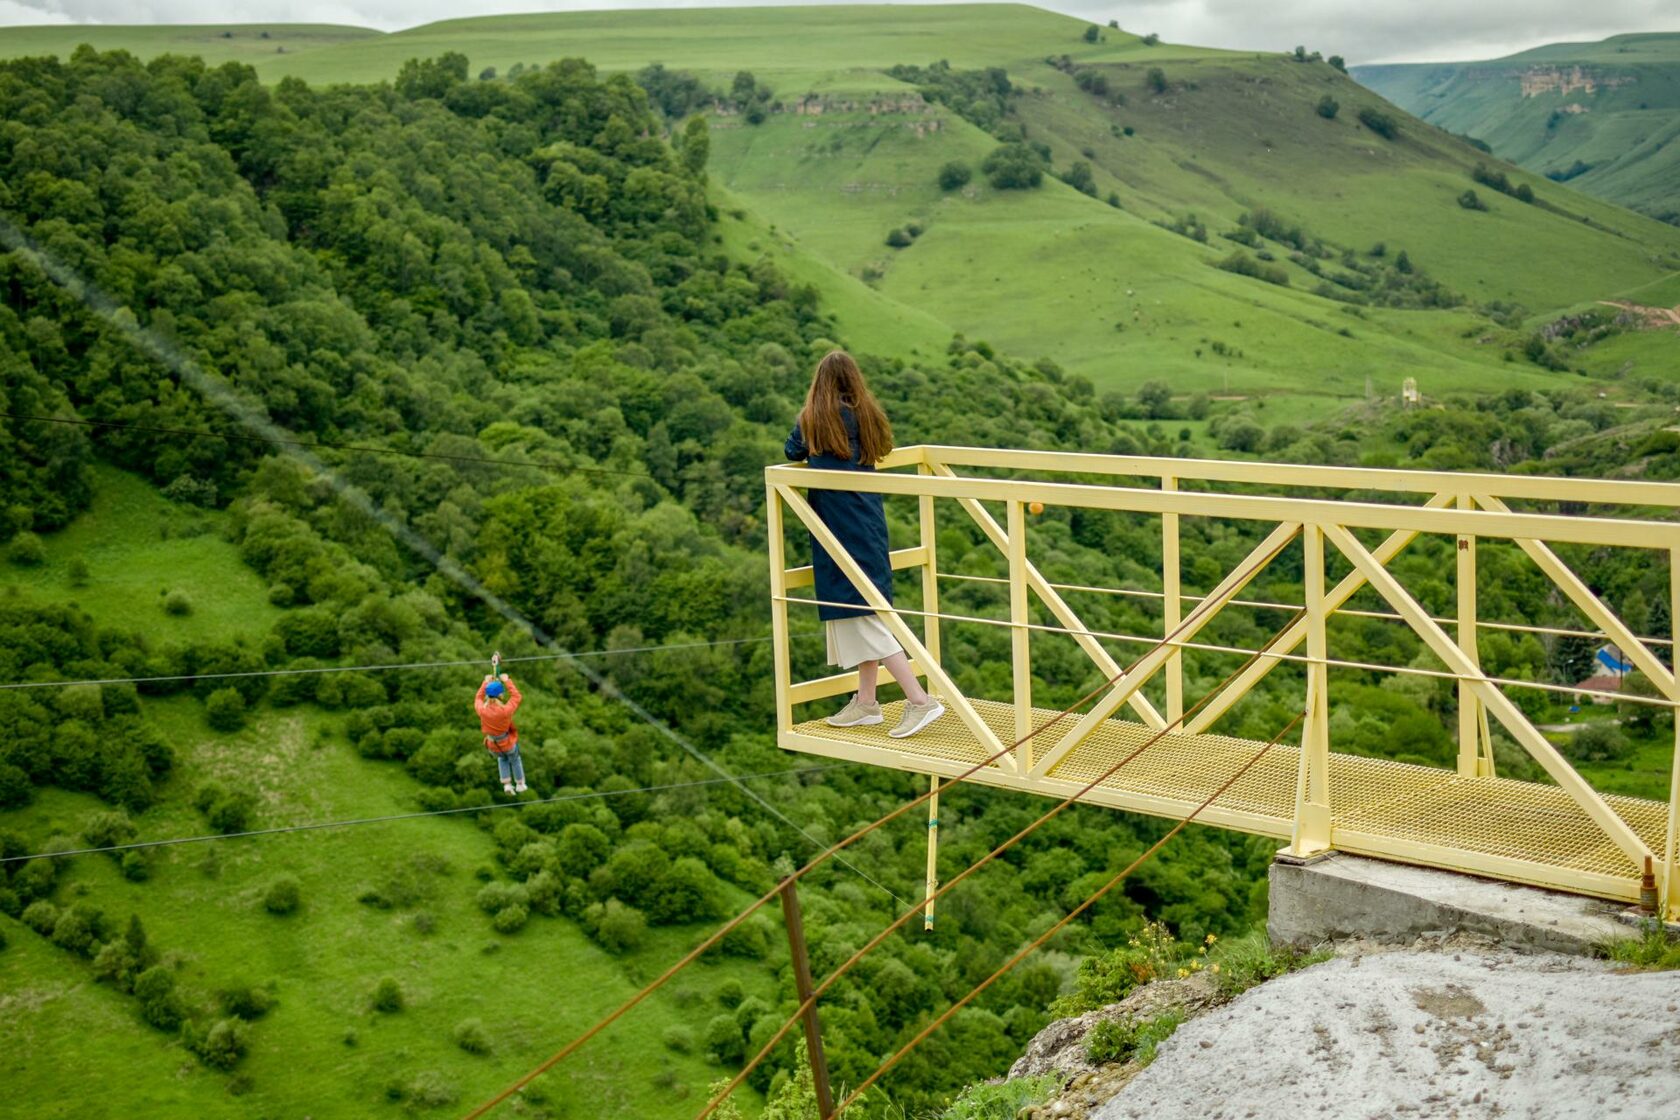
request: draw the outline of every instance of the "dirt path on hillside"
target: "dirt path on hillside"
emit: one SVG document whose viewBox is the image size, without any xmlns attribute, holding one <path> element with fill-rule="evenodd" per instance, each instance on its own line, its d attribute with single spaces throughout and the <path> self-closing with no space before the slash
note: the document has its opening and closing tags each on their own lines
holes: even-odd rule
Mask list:
<svg viewBox="0 0 1680 1120">
<path fill-rule="evenodd" d="M 1656 330 L 1671 327 L 1680 328 L 1680 305 L 1670 308 L 1642 305 L 1622 300 L 1600 300 L 1599 304 L 1618 308 L 1640 319 L 1642 329 Z"/>
<path fill-rule="evenodd" d="M 1447 952 L 1406 950 L 1340 958 L 1262 985 L 1223 1007 L 1187 1023 L 1161 1047 L 1158 1059 L 1093 1116 L 1093 1120 L 1312 1120 L 1422 1120 L 1436 1117 L 1654 1120 L 1674 1117 L 1680 1094 L 1680 973 L 1629 973 L 1607 963 L 1548 955 L 1524 956 L 1501 950 Z"/>
</svg>

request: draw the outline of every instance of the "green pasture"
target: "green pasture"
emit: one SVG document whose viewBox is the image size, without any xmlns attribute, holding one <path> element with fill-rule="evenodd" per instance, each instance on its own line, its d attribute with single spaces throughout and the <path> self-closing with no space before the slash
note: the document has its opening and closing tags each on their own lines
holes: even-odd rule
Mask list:
<svg viewBox="0 0 1680 1120">
<path fill-rule="evenodd" d="M 200 56 L 213 65 L 231 61 L 260 65 L 273 59 L 381 37 L 379 31 L 351 26 L 320 24 L 275 23 L 271 24 L 164 24 L 136 25 L 72 24 L 0 28 L 0 58 L 52 55 L 67 59 L 83 43 L 102 51 L 125 50 L 142 59 L 171 54 Z"/>
<path fill-rule="evenodd" d="M 473 900 L 482 883 L 474 872 L 495 863 L 492 839 L 465 815 L 299 834 L 178 846 L 157 851 L 149 882 L 129 883 L 106 856 L 77 858 L 62 875 L 58 897 L 64 905 L 84 895 L 120 925 L 137 912 L 191 1002 L 209 1004 L 217 990 L 241 983 L 269 988 L 276 1006 L 252 1027 L 252 1046 L 235 1082 L 202 1066 L 173 1039 L 141 1023 L 134 1001 L 93 982 L 88 964 L 0 916 L 12 948 L 0 955 L 0 1002 L 29 1013 L 0 1015 L 0 1078 L 41 1117 L 370 1116 L 403 1114 L 405 1106 L 388 1098 L 387 1086 L 431 1083 L 460 1108 L 491 1095 L 634 992 L 638 976 L 650 976 L 698 939 L 692 930 L 655 930 L 638 952 L 614 959 L 564 919 L 536 916 L 516 935 L 498 934 Z M 415 783 L 396 765 L 367 763 L 335 731 L 335 721 L 313 710 L 262 711 L 243 732 L 210 732 L 197 702 L 148 703 L 148 714 L 166 730 L 179 758 L 164 801 L 136 819 L 142 839 L 203 834 L 206 823 L 188 802 L 202 781 L 242 782 L 259 794 L 254 827 L 412 812 Z M 678 1054 L 663 1044 L 666 1028 L 684 1024 L 697 1039 L 718 1007 L 713 994 L 726 977 L 764 995 L 771 975 L 756 961 L 704 964 L 596 1043 L 587 1057 L 545 1078 L 532 1092 L 568 1116 L 666 1115 L 698 1100 L 720 1071 L 699 1053 Z M 46 789 L 30 808 L 0 815 L 0 823 L 40 845 L 56 834 L 72 836 L 103 806 L 93 797 Z M 424 894 L 412 905 L 380 910 L 356 900 L 361 891 L 417 866 L 444 868 L 414 872 Z M 283 873 L 301 880 L 303 904 L 295 914 L 275 917 L 261 906 L 265 887 Z M 109 1112 L 91 1111 L 87 1093 L 59 1095 L 68 1068 L 80 1082 L 124 1086 Z M 465 1053 L 453 1041 L 456 1023 L 481 1019 L 493 1047 L 484 1056 Z M 385 975 L 399 981 L 407 1006 L 393 1015 L 371 1010 L 371 989 Z"/>
<path fill-rule="evenodd" d="M 112 466 L 95 467 L 95 496 L 90 509 L 65 530 L 44 536 L 46 563 L 30 567 L 0 562 L 0 587 L 40 603 L 73 602 L 110 628 L 143 633 L 152 641 L 164 644 L 263 636 L 281 612 L 267 602 L 267 588 L 259 576 L 241 562 L 237 549 L 222 536 L 227 515 L 167 501 L 149 482 Z M 185 594 L 191 612 L 173 615 L 164 608 L 171 592 Z M 78 564 L 86 569 L 85 581 L 74 578 L 71 570 Z"/>
</svg>

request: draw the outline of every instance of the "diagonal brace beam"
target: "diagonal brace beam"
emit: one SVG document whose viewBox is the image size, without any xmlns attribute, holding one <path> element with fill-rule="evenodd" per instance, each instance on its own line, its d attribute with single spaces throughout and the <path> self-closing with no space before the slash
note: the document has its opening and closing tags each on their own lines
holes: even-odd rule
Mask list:
<svg viewBox="0 0 1680 1120">
<path fill-rule="evenodd" d="M 1592 622 L 1596 625 L 1632 660 L 1633 664 L 1666 694 L 1673 690 L 1674 676 L 1649 649 L 1579 578 L 1546 544 L 1538 540 L 1514 538 L 1515 542 Z M 1478 494 L 1473 499 L 1485 509 L 1503 513 L 1511 512 L 1506 504 L 1495 496 Z"/>
<path fill-rule="evenodd" d="M 905 623 L 802 495 L 790 486 L 776 485 L 777 493 L 811 533 L 814 539 L 835 561 L 868 605 L 875 610 L 894 637 L 918 664 L 924 667 L 929 683 L 936 688 L 977 741 L 986 756 L 1000 755 L 996 764 L 1009 771 L 1017 769 L 1013 754 L 1004 754 L 1005 747 L 910 628 Z"/>
<path fill-rule="evenodd" d="M 1205 732 L 1260 681 L 1282 663 L 1278 656 L 1262 656 L 1245 669 L 1189 720 L 1185 729 L 1188 734 Z M 1332 614 L 1366 585 L 1365 577 L 1356 570 L 1343 577 L 1325 597 L 1325 611 Z M 1269 655 L 1286 655 L 1292 653 L 1308 636 L 1308 626 L 1306 618 L 1299 618 L 1264 648 Z M 1375 550 L 1374 555 L 1379 562 L 1385 565 L 1413 541 L 1419 533 L 1412 530 L 1399 530 L 1390 534 Z M 1447 508 L 1453 501 L 1449 494 L 1435 494 L 1424 504 L 1424 508 L 1435 509 Z"/>
<path fill-rule="evenodd" d="M 1096 704 L 1031 770 L 1031 777 L 1044 777 L 1117 710 L 1140 687 L 1165 665 L 1176 648 L 1174 643 L 1190 641 L 1278 555 L 1284 547 L 1301 532 L 1301 523 L 1286 522 L 1279 525 L 1249 553 L 1191 613 L 1181 624 L 1177 632 L 1153 647 L 1139 660 L 1124 684 L 1116 684 Z"/>
<path fill-rule="evenodd" d="M 1653 854 L 1630 826 L 1590 787 L 1504 693 L 1488 680 L 1482 671 L 1379 561 L 1345 528 L 1328 524 L 1324 529 L 1326 539 L 1332 541 L 1447 666 L 1475 689 L 1487 711 L 1511 732 L 1537 762 L 1629 858 L 1637 868 Z"/>
<path fill-rule="evenodd" d="M 1124 669 L 1086 629 L 1081 619 L 1050 584 L 1035 565 L 1029 561 L 1026 565 L 1027 584 L 1063 627 L 1074 632 L 1071 636 L 1106 678 L 1125 681 Z M 1007 533 L 977 499 L 962 498 L 957 501 L 997 548 L 1007 554 L 1009 543 Z M 1149 700 L 1140 693 L 1134 693 L 1128 701 L 1150 729 L 1158 730 L 1166 726 L 1164 718 Z M 955 477 L 949 468 L 936 464 L 933 471 L 946 477 Z"/>
</svg>

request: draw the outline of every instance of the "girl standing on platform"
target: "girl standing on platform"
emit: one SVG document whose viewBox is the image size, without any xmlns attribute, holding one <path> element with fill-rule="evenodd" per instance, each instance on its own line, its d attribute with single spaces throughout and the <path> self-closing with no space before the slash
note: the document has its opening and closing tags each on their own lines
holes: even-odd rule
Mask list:
<svg viewBox="0 0 1680 1120">
<path fill-rule="evenodd" d="M 827 723 L 842 727 L 880 724 L 884 720 L 877 696 L 877 666 L 883 663 L 906 696 L 899 724 L 887 734 L 898 739 L 916 734 L 944 714 L 944 706 L 922 688 L 901 646 L 830 555 L 812 539 L 813 567 L 819 616 L 826 624 L 829 663 L 848 669 L 859 668 L 859 691 Z M 813 469 L 869 471 L 893 449 L 891 426 L 852 356 L 837 349 L 822 357 L 785 449 L 789 461 L 808 461 Z M 883 494 L 814 489 L 808 491 L 809 504 L 889 603 L 894 598 Z"/>
</svg>

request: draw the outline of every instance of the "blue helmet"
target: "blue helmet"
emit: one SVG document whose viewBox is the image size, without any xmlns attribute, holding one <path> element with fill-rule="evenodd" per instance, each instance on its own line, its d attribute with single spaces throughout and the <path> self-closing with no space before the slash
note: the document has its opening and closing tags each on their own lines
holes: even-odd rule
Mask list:
<svg viewBox="0 0 1680 1120">
<path fill-rule="evenodd" d="M 505 688 L 502 682 L 498 680 L 492 680 L 486 687 L 485 692 L 487 697 L 500 699 L 505 692 Z"/>
</svg>

